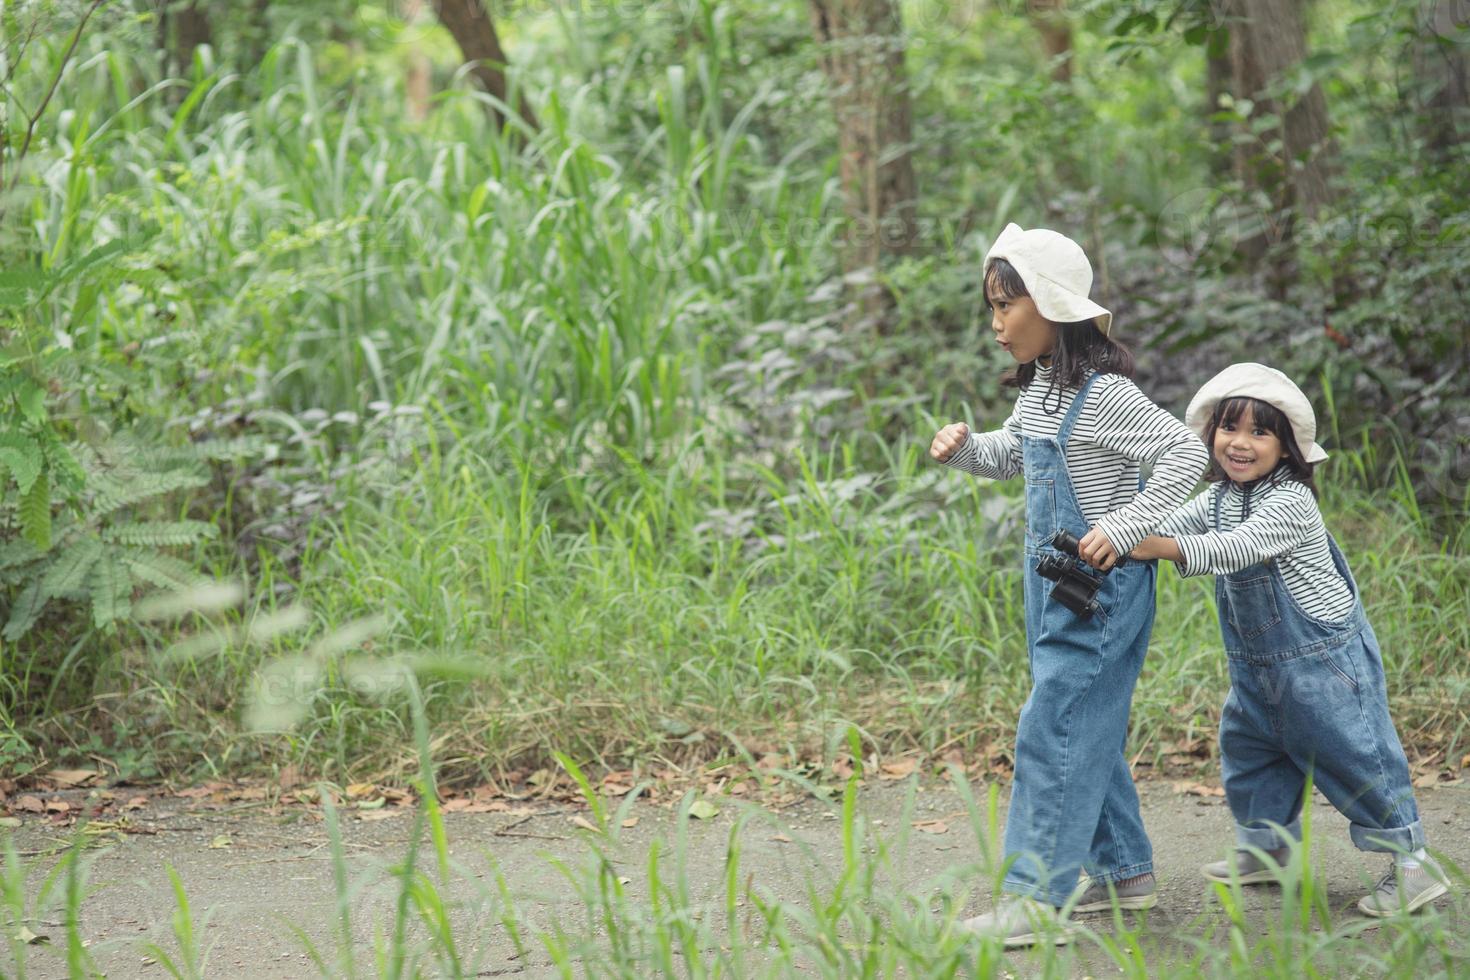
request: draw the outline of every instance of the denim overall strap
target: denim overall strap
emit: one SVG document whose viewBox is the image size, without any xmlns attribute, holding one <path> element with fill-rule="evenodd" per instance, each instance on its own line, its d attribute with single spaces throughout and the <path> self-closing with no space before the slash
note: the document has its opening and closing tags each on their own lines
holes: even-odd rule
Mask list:
<svg viewBox="0 0 1470 980">
<path fill-rule="evenodd" d="M 1067 900 L 1084 868 L 1095 882 L 1117 881 L 1152 870 L 1152 854 L 1124 750 L 1132 692 L 1145 654 L 1154 614 L 1155 562 L 1129 561 L 1105 577 L 1077 562 L 1078 569 L 1099 578 L 1098 612 L 1083 618 L 1052 598 L 1053 582 L 1037 571 L 1042 554 L 1068 561 L 1048 544 L 1057 530 L 1066 529 L 1080 538 L 1090 530 L 1066 464 L 1065 448 L 1098 375 L 1092 374 L 1081 386 L 1054 436 L 1022 436 L 1027 514 L 1024 590 L 1029 662 L 1033 687 L 1017 725 L 1014 777 L 1005 834 L 1005 854 L 1013 860 L 1002 886 L 1007 893 L 1033 896 L 1061 907 Z"/>
<path fill-rule="evenodd" d="M 1090 391 L 1098 375 L 1094 373 L 1087 378 L 1077 393 L 1053 436 L 1022 436 L 1023 466 L 1026 482 L 1026 554 L 1036 555 L 1044 548 L 1050 552 L 1049 543 L 1058 530 L 1068 530 L 1080 539 L 1089 530 L 1066 466 L 1065 449 Z"/>
<path fill-rule="evenodd" d="M 1091 388 L 1100 376 L 1095 372 L 1087 377 L 1071 404 L 1058 429 L 1055 438 L 1059 446 L 1064 450 L 1077 421 Z"/>
<path fill-rule="evenodd" d="M 1223 640 L 1228 656 L 1264 664 L 1292 659 L 1345 643 L 1362 630 L 1366 622 L 1359 599 L 1346 619 L 1336 622 L 1325 621 L 1308 614 L 1291 594 L 1281 573 L 1279 560 L 1271 558 L 1236 572 L 1216 575 L 1216 598 Z M 1358 590 L 1342 554 L 1329 534 L 1328 541 L 1335 565 L 1347 581 L 1356 599 Z M 1227 486 L 1223 481 L 1214 498 L 1212 509 L 1212 528 L 1218 532 L 1222 530 L 1221 509 Z"/>
</svg>

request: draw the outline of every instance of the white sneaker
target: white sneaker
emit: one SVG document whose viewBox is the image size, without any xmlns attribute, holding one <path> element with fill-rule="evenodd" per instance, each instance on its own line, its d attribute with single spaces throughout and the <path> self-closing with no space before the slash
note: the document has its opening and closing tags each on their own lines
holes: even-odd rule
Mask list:
<svg viewBox="0 0 1470 980">
<path fill-rule="evenodd" d="M 1073 911 L 1073 915 L 1100 911 L 1109 911 L 1115 906 L 1122 910 L 1144 910 L 1152 908 L 1157 904 L 1157 889 L 1155 877 L 1151 872 L 1118 882 L 1097 882 L 1085 877 L 1079 886 L 1079 893 Z"/>
<path fill-rule="evenodd" d="M 1061 945 L 1071 942 L 1073 928 L 1054 906 L 1027 897 L 1003 896 L 994 911 L 961 921 L 960 928 L 977 935 L 1001 939 L 1005 948 L 1030 946 L 1045 942 Z"/>
<path fill-rule="evenodd" d="M 1430 859 L 1424 859 L 1415 868 L 1402 868 L 1393 860 L 1389 870 L 1379 882 L 1373 892 L 1360 900 L 1358 906 L 1363 913 L 1372 917 L 1387 917 L 1399 912 L 1412 913 L 1447 893 L 1449 888 L 1442 869 Z"/>
<path fill-rule="evenodd" d="M 1201 866 L 1201 874 L 1209 880 L 1228 884 L 1236 880 L 1243 885 L 1272 882 L 1277 880 L 1277 871 L 1250 850 L 1238 849 L 1228 858 Z M 1284 866 L 1289 858 L 1289 849 L 1284 849 L 1266 851 L 1280 866 Z"/>
</svg>

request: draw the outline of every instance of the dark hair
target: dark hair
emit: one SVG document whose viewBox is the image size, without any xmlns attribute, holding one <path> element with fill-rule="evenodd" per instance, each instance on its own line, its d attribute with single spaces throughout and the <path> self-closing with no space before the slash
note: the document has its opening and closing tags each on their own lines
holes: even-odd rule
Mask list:
<svg viewBox="0 0 1470 980">
<path fill-rule="evenodd" d="M 1059 410 L 1061 390 L 1080 390 L 1089 369 L 1100 374 L 1115 373 L 1131 378 L 1134 373 L 1134 357 L 1125 346 L 1107 337 L 1092 318 L 1080 321 L 1057 323 L 1057 337 L 1052 353 L 1052 373 L 1046 397 L 1056 390 Z M 1012 300 L 1030 295 L 1015 267 L 1003 258 L 994 258 L 987 265 L 982 286 L 983 299 L 987 310 L 991 310 L 991 291 L 998 297 Z M 1018 365 L 1002 376 L 1002 385 L 1026 389 L 1035 378 L 1036 366 L 1034 361 Z"/>
<path fill-rule="evenodd" d="M 1218 428 L 1223 424 L 1234 424 L 1250 409 L 1254 424 L 1276 436 L 1282 445 L 1284 462 L 1290 478 L 1305 484 L 1315 498 L 1318 494 L 1313 477 L 1314 464 L 1307 462 L 1295 438 L 1289 419 L 1276 406 L 1261 400 L 1244 396 L 1238 396 L 1221 400 L 1216 406 L 1205 431 L 1204 440 L 1209 451 L 1210 465 L 1203 478 L 1210 483 L 1229 480 L 1214 455 L 1214 441 Z M 1270 476 L 1269 486 L 1278 485 L 1282 478 L 1279 466 Z"/>
</svg>

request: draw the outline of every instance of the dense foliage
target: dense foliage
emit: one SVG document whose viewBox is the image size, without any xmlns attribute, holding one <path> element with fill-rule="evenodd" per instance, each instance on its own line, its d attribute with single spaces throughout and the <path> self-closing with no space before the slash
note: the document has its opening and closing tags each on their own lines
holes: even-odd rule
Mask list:
<svg viewBox="0 0 1470 980">
<path fill-rule="evenodd" d="M 407 24 L 389 6 L 338 1 L 219 12 L 211 43 L 177 65 L 157 47 L 160 5 L 8 4 L 0 16 L 6 47 L 0 464 L 5 469 L 0 762 L 25 769 L 66 753 L 106 752 L 123 767 L 264 765 L 292 758 L 329 773 L 405 764 L 406 713 L 372 671 L 402 658 L 421 668 L 446 765 L 464 771 L 544 761 L 553 747 L 598 760 L 714 756 L 780 742 L 817 755 L 849 719 L 878 745 L 978 746 L 1009 723 L 1026 687 L 1015 543 L 1017 489 L 967 481 L 930 464 L 924 451 L 937 423 L 997 424 L 1005 400 L 979 297 L 979 257 L 1005 220 L 1066 229 L 1086 244 L 1147 391 L 1178 412 L 1200 380 L 1233 358 L 1266 359 L 1304 380 L 1330 428 L 1327 509 L 1361 571 L 1410 727 L 1452 754 L 1463 750 L 1470 598 L 1466 569 L 1470 228 L 1465 146 L 1431 146 L 1411 63 L 1425 42 L 1422 4 L 1313 3 L 1309 57 L 1282 92 L 1323 86 L 1334 132 L 1333 202 L 1252 262 L 1235 246 L 1270 217 L 1255 193 L 1221 170 L 1213 122 L 1265 124 L 1237 100 L 1212 111 L 1204 97 L 1209 11 L 1186 1 L 1074 4 L 1071 81 L 1052 77 L 1028 20 L 1006 5 L 905 3 L 907 69 L 915 116 L 920 248 L 883 270 L 898 310 L 889 330 L 851 317 L 834 247 L 843 217 L 834 175 L 836 128 L 802 4 L 715 0 L 498 7 L 497 22 L 538 125 L 500 125 L 427 7 Z M 1165 575 L 1155 656 L 1140 688 L 1135 739 L 1159 747 L 1208 728 L 1225 686 L 1204 594 Z M 244 581 L 246 609 L 165 621 L 130 616 L 133 601 L 198 575 Z M 435 93 L 420 119 L 407 100 L 407 75 L 427 64 Z M 288 735 L 244 737 L 246 704 Z"/>
</svg>

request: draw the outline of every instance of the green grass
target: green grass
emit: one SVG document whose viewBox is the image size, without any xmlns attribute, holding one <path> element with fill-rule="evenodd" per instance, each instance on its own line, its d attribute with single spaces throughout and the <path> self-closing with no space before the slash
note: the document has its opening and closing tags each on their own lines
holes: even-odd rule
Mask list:
<svg viewBox="0 0 1470 980">
<path fill-rule="evenodd" d="M 402 859 L 387 871 L 397 882 L 394 906 L 363 924 L 363 884 L 347 868 L 337 811 L 323 794 L 336 907 L 320 909 L 316 920 L 283 919 L 282 934 L 292 933 L 322 977 L 476 976 L 488 970 L 549 965 L 559 976 L 781 977 L 795 974 L 840 977 L 1031 975 L 1057 977 L 1106 972 L 1131 977 L 1457 976 L 1470 958 L 1462 935 L 1468 879 L 1456 868 L 1454 897 L 1414 916 L 1335 920 L 1313 860 L 1311 804 L 1303 814 L 1303 839 L 1278 868 L 1280 911 L 1248 915 L 1239 883 L 1213 885 L 1213 899 L 1224 912 L 1151 929 L 1147 913 L 1081 918 L 1072 944 L 1011 951 L 957 928 L 981 891 L 996 895 L 1005 869 L 999 862 L 998 786 L 979 801 L 956 773 L 980 856 L 915 885 L 900 885 L 917 784 L 910 780 L 898 832 L 875 828 L 862 815 L 855 776 L 847 783 L 833 830 L 843 842 L 840 861 L 805 873 L 803 897 L 777 896 L 742 865 L 742 841 L 751 833 L 782 829 L 781 818 L 752 807 L 733 822 L 720 863 L 722 888 L 692 886 L 690 865 L 716 856 L 688 847 L 691 793 L 678 806 L 670 838 L 650 842 L 638 898 L 625 889 L 620 874 L 629 855 L 614 819 L 583 835 L 579 857 L 551 860 L 578 912 L 549 919 L 533 909 L 546 896 L 512 886 L 489 853 L 486 867 L 453 865 L 447 854 L 448 832 L 431 792 L 422 796 Z M 79 844 L 65 853 L 33 902 L 24 896 L 28 868 L 18 860 L 7 831 L 4 903 L 15 977 L 25 977 L 28 965 L 64 956 L 70 976 L 98 976 L 83 939 L 85 873 Z M 206 976 L 209 958 L 178 875 L 169 869 L 176 901 L 171 948 L 138 939 L 137 948 L 177 977 Z M 53 902 L 65 907 L 66 947 L 31 947 L 16 939 L 20 929 L 50 914 Z M 307 932 L 327 922 L 334 949 L 320 947 Z M 420 723 L 417 738 L 421 759 L 428 759 L 427 725 Z M 370 947 L 355 937 L 354 922 L 374 936 Z M 62 897 L 48 898 L 57 879 L 65 883 Z M 595 816 L 602 804 L 585 786 Z"/>
<path fill-rule="evenodd" d="M 226 531 L 197 562 L 248 587 L 248 608 L 221 620 L 141 624 L 102 638 L 57 619 L 2 652 L 0 758 L 28 765 L 99 751 L 137 768 L 186 775 L 271 771 L 290 762 L 323 779 L 413 777 L 399 660 L 436 668 L 423 693 L 444 778 L 467 780 L 549 765 L 559 750 L 589 767 L 634 767 L 658 755 L 683 766 L 773 751 L 830 762 L 855 726 L 865 752 L 1003 749 L 1028 688 L 1018 558 L 1019 486 L 981 483 L 932 465 L 923 449 L 941 420 L 999 418 L 996 362 L 969 329 L 943 340 L 954 349 L 887 372 L 894 349 L 860 333 L 845 337 L 821 288 L 833 273 L 834 210 L 828 162 L 773 148 L 768 100 L 782 98 L 782 126 L 801 126 L 822 101 L 732 81 L 731 52 L 717 29 L 673 63 L 588 82 L 596 67 L 548 86 L 540 130 L 520 144 L 497 133 L 466 86 L 447 91 L 421 124 L 402 117 L 397 77 L 343 47 L 283 39 L 246 73 L 199 71 L 185 81 L 160 79 L 146 48 L 120 35 L 87 37 L 65 80 L 67 116 L 55 118 L 23 197 L 31 257 L 51 266 L 113 234 L 151 227 L 160 233 L 130 259 L 138 280 L 70 323 L 71 295 L 54 296 L 45 322 L 67 324 L 81 367 L 52 410 L 79 429 L 96 420 L 160 438 L 248 433 L 269 443 L 263 454 L 217 469 L 215 486 L 178 506 Z M 1442 748 L 1453 763 L 1468 749 L 1466 542 L 1446 539 L 1392 475 L 1396 464 L 1373 444 L 1338 448 L 1324 476 L 1326 513 L 1357 571 L 1385 652 L 1394 710 L 1408 741 Z M 1226 679 L 1207 585 L 1163 572 L 1153 648 L 1135 699 L 1132 751 L 1157 762 L 1178 742 L 1210 738 Z M 567 21 L 533 42 L 591 58 L 587 23 Z M 321 640 L 374 616 L 369 659 Z M 932 261 L 957 278 L 973 257 L 957 239 Z M 986 200 L 1016 199 L 999 176 L 975 179 Z M 240 630 L 275 615 L 305 619 L 305 628 Z M 924 304 L 945 278 L 932 270 L 910 286 Z M 271 711 L 259 712 L 262 680 L 286 684 Z M 1013 173 L 1033 152 L 1022 147 L 991 169 Z M 205 634 L 193 655 L 176 645 L 182 634 Z M 677 8 L 696 20 L 714 8 L 688 3 Z M 17 85 L 45 78 L 44 58 Z"/>
</svg>

